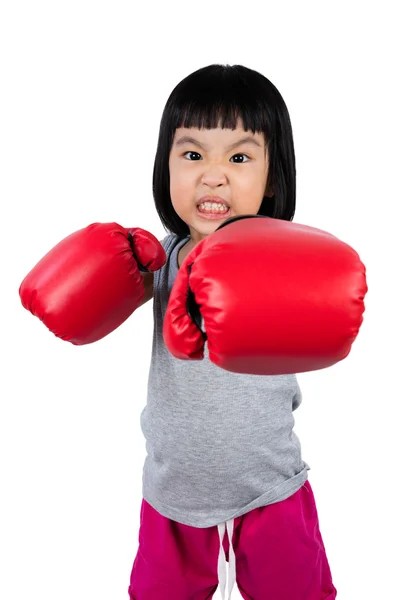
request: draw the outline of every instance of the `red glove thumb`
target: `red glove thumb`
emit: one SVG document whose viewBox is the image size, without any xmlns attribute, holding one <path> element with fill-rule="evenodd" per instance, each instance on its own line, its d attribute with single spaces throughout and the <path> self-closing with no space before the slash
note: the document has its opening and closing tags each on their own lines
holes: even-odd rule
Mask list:
<svg viewBox="0 0 400 600">
<path fill-rule="evenodd" d="M 189 282 L 193 265 L 202 252 L 206 238 L 196 245 L 186 258 L 179 271 L 174 283 L 164 320 L 163 331 L 164 342 L 175 357 L 182 359 L 204 359 L 204 346 L 208 336 L 201 330 L 201 314 L 198 307 L 209 300 L 204 292 L 204 287 L 195 295 L 191 289 Z"/>
</svg>

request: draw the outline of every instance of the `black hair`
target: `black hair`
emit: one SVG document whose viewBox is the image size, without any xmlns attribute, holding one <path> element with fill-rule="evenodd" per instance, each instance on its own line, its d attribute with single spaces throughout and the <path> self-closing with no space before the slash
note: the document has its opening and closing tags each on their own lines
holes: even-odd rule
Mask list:
<svg viewBox="0 0 400 600">
<path fill-rule="evenodd" d="M 259 133 L 263 133 L 269 153 L 269 169 L 267 188 L 273 191 L 273 197 L 264 197 L 258 214 L 284 220 L 291 221 L 294 217 L 296 202 L 296 179 L 295 158 L 292 129 L 287 107 L 277 88 L 262 74 L 241 65 L 226 65 L 215 64 L 201 68 L 189 75 L 177 85 L 169 96 L 162 115 L 153 172 L 153 193 L 156 209 L 165 228 L 183 238 L 189 235 L 190 231 L 188 226 L 177 214 L 172 205 L 170 194 L 169 157 L 176 129 L 180 127 L 211 128 L 221 127 L 235 129 L 238 119 L 242 120 L 244 129 Z"/>
</svg>

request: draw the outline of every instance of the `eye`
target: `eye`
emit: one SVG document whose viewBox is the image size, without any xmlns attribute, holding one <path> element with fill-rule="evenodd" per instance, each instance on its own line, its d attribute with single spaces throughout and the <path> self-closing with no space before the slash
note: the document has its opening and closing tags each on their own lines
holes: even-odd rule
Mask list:
<svg viewBox="0 0 400 600">
<path fill-rule="evenodd" d="M 239 164 L 247 161 L 250 160 L 248 156 L 242 153 L 240 153 L 235 155 L 231 158 L 233 159 L 237 157 L 244 157 L 248 160 L 244 160 L 234 161 L 235 162 L 239 162 Z"/>
<path fill-rule="evenodd" d="M 184 155 L 182 156 L 187 157 L 187 155 L 190 155 L 189 161 L 197 160 L 201 160 L 201 155 L 198 153 L 194 151 L 189 151 L 183 154 Z M 250 158 L 246 155 L 242 153 L 238 153 L 233 156 L 230 160 L 240 157 L 241 157 L 242 160 L 233 161 L 241 164 L 250 160 Z"/>
<path fill-rule="evenodd" d="M 193 151 L 189 151 L 187 152 L 182 156 L 186 157 L 186 155 L 196 155 L 201 158 L 201 155 L 198 153 Z M 192 158 L 191 158 L 188 160 L 192 160 Z M 196 158 L 195 160 L 197 160 Z"/>
</svg>

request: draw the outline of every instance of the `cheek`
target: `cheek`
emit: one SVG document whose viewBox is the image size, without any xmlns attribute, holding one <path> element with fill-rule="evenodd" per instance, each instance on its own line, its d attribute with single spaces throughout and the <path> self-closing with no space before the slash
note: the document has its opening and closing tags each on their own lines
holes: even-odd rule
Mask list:
<svg viewBox="0 0 400 600">
<path fill-rule="evenodd" d="M 170 173 L 170 194 L 173 206 L 178 211 L 185 211 L 188 207 L 192 205 L 195 194 L 195 186 L 193 185 L 192 178 L 189 177 L 187 173 L 185 174 L 182 169 L 180 171 L 174 170 Z"/>
<path fill-rule="evenodd" d="M 184 178 L 172 177 L 170 179 L 170 191 L 171 197 L 175 197 L 178 201 L 179 200 L 183 199 L 187 194 L 190 188 L 187 181 Z"/>
<path fill-rule="evenodd" d="M 259 166 L 251 174 L 251 176 L 247 178 L 247 184 L 250 191 L 257 197 L 261 194 L 264 195 L 265 187 L 266 186 L 267 174 L 264 169 Z"/>
<path fill-rule="evenodd" d="M 190 174 L 181 168 L 182 169 L 174 169 L 170 170 L 170 190 L 176 194 L 186 194 L 189 190 L 193 189 L 193 175 L 191 178 Z"/>
<path fill-rule="evenodd" d="M 237 181 L 237 184 L 235 188 L 234 199 L 236 198 L 236 205 L 247 212 L 257 213 L 264 196 L 265 186 L 264 174 L 257 170 L 253 172 L 248 172 L 246 176 Z"/>
</svg>

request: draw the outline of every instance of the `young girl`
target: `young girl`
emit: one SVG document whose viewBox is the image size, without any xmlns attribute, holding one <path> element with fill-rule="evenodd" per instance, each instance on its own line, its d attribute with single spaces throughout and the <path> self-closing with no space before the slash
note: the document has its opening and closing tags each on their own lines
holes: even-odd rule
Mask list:
<svg viewBox="0 0 400 600">
<path fill-rule="evenodd" d="M 302 398 L 296 375 L 264 376 L 231 373 L 210 363 L 206 348 L 204 361 L 182 361 L 171 356 L 163 340 L 163 322 L 171 289 L 182 261 L 195 246 L 230 217 L 246 214 L 257 214 L 292 221 L 295 213 L 295 158 L 290 119 L 284 100 L 272 83 L 262 75 L 242 66 L 211 65 L 189 75 L 172 91 L 163 113 L 154 168 L 153 187 L 156 209 L 169 234 L 161 241 L 167 256 L 167 263 L 155 273 L 143 274 L 146 291 L 143 303 L 154 297 L 154 334 L 147 404 L 140 417 L 147 453 L 143 471 L 143 494 L 138 552 L 132 568 L 129 590 L 130 600 L 204 600 L 212 598 L 220 583 L 223 600 L 226 586 L 225 569 L 229 561 L 228 599 L 235 581 L 245 600 L 333 600 L 337 596 L 320 532 L 316 506 L 307 473 L 310 467 L 302 460 L 300 443 L 293 430 L 293 411 L 299 407 Z"/>
</svg>

